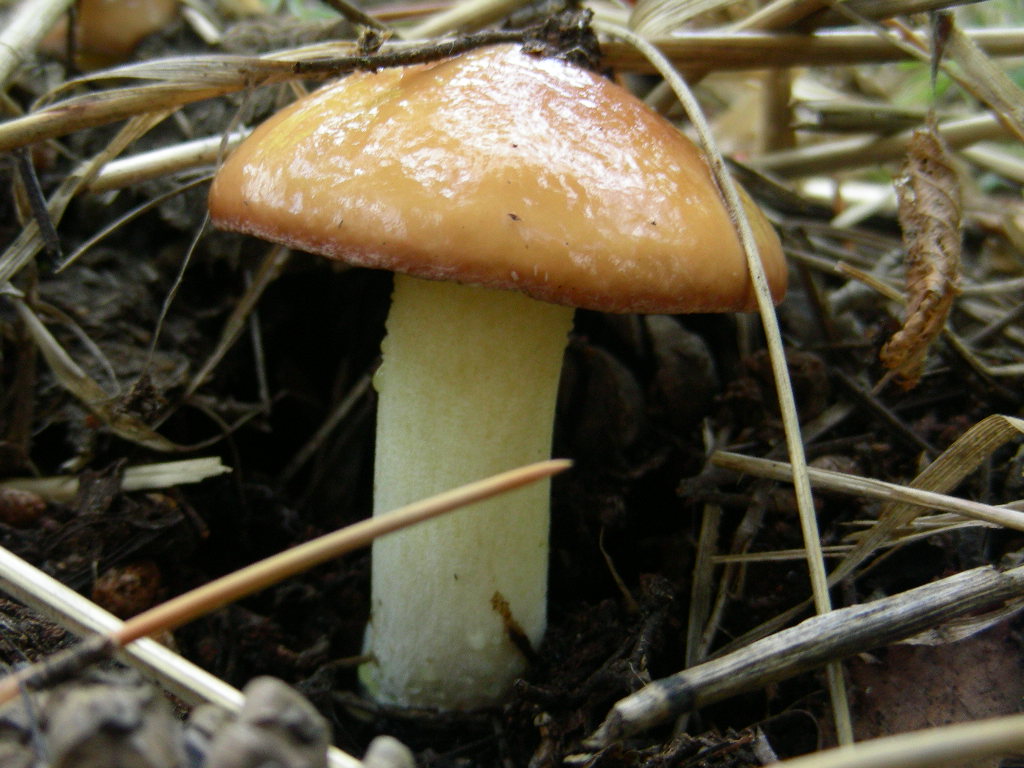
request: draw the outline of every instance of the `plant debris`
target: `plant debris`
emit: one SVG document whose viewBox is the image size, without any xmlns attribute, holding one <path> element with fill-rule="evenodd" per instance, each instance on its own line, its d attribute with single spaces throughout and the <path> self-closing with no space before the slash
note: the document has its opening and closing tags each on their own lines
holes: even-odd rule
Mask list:
<svg viewBox="0 0 1024 768">
<path fill-rule="evenodd" d="M 903 326 L 881 350 L 882 362 L 897 374 L 904 389 L 912 389 L 919 381 L 929 347 L 943 329 L 958 291 L 961 255 L 961 204 L 960 183 L 950 155 L 935 130 L 934 122 L 930 121 L 928 128 L 916 131 L 912 137 L 902 175 L 896 185 L 901 229 L 906 249 L 908 302 Z"/>
<path fill-rule="evenodd" d="M 1012 523 L 1024 513 L 1024 323 L 1024 173 L 1019 132 L 1024 19 L 1018 3 L 861 2 L 811 13 L 810 4 L 772 3 L 757 12 L 736 3 L 637 0 L 635 7 L 590 0 L 550 27 L 537 23 L 563 8 L 531 3 L 506 24 L 509 8 L 361 3 L 376 32 L 360 40 L 360 23 L 289 0 L 282 9 L 189 6 L 121 68 L 82 75 L 36 51 L 39 38 L 20 10 L 3 21 L 0 77 L 6 84 L 0 177 L 11 191 L 0 203 L 0 547 L 126 615 L 368 516 L 371 505 L 375 368 L 391 286 L 389 277 L 270 247 L 249 258 L 252 242 L 205 227 L 205 179 L 244 133 L 308 88 L 353 66 L 381 67 L 524 34 L 592 57 L 588 11 L 604 25 L 643 33 L 694 85 L 715 139 L 776 225 L 791 261 L 791 294 L 778 311 L 786 360 L 770 359 L 756 317 L 577 315 L 562 377 L 554 446 L 575 468 L 554 480 L 549 630 L 526 675 L 502 705 L 471 713 L 403 711 L 369 702 L 356 679 L 370 604 L 367 554 L 331 561 L 187 624 L 165 637 L 175 651 L 141 642 L 138 658 L 183 656 L 230 687 L 272 673 L 300 691 L 330 724 L 336 746 L 381 768 L 409 767 L 406 751 L 365 752 L 385 732 L 411 748 L 417 765 L 445 768 L 756 766 L 835 744 L 835 689 L 801 665 L 695 710 L 595 748 L 585 744 L 621 699 L 659 688 L 650 684 L 738 657 L 797 628 L 896 603 L 978 571 L 1008 577 L 1024 562 L 1024 535 Z M 880 660 L 905 689 L 934 691 L 933 719 L 958 720 L 989 713 L 983 695 L 957 710 L 937 706 L 974 663 L 965 636 L 1008 678 L 1021 662 L 1019 605 L 1011 600 L 949 621 L 955 610 L 940 605 L 915 639 L 937 647 L 890 647 L 852 661 L 853 683 L 869 684 Z M 781 387 L 793 390 L 835 614 L 811 618 L 811 591 L 778 398 Z M 10 669 L 49 658 L 75 644 L 72 635 L 12 601 L 0 602 L 0 656 Z M 628 43 L 599 32 L 597 63 L 687 130 L 675 97 L 651 63 Z M 873 736 L 918 724 L 860 686 L 850 692 L 853 732 Z M 953 6 L 941 57 L 928 53 L 929 13 Z M 8 762 L 32 760 L 30 732 L 21 731 Z M 182 716 L 200 698 L 169 686 Z M 359 763 L 334 749 L 332 767 Z M 770 85 L 751 69 L 775 69 Z M 761 112 L 765 95 L 783 111 Z M 919 651 L 936 667 L 921 672 Z"/>
</svg>

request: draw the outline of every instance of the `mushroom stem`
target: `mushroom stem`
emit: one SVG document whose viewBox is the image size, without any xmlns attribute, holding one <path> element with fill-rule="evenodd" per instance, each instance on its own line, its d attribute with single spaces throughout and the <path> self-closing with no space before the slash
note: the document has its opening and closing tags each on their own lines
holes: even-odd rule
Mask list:
<svg viewBox="0 0 1024 768">
<path fill-rule="evenodd" d="M 516 466 L 549 458 L 558 381 L 573 310 L 514 293 L 397 275 L 381 365 L 374 382 L 379 393 L 375 479 L 376 515 L 430 494 Z M 373 547 L 372 605 L 366 645 L 376 659 L 361 670 L 364 682 L 375 699 L 401 705 L 463 710 L 496 702 L 525 667 L 526 659 L 510 638 L 510 629 L 537 645 L 545 629 L 550 487 L 545 481 L 376 541 Z"/>
</svg>

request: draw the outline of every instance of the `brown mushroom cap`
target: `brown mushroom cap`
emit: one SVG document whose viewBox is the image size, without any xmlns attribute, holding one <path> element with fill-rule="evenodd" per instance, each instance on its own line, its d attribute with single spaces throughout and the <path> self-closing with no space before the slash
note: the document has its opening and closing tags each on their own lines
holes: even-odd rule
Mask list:
<svg viewBox="0 0 1024 768">
<path fill-rule="evenodd" d="M 355 74 L 305 97 L 266 121 L 228 158 L 212 183 L 210 209 L 215 225 L 369 267 L 523 292 L 541 300 L 610 312 L 691 312 L 751 310 L 755 305 L 744 255 L 700 151 L 673 126 L 619 86 L 591 72 L 555 60 L 526 55 L 514 46 L 495 46 L 437 63 Z M 785 292 L 785 266 L 778 238 L 755 204 L 746 205 L 775 299 Z"/>
<path fill-rule="evenodd" d="M 75 31 L 76 65 L 88 69 L 109 66 L 128 58 L 142 40 L 168 26 L 179 13 L 179 0 L 79 0 Z M 66 19 L 55 26 L 41 44 L 41 50 L 57 56 L 63 55 L 66 47 L 67 25 Z"/>
</svg>

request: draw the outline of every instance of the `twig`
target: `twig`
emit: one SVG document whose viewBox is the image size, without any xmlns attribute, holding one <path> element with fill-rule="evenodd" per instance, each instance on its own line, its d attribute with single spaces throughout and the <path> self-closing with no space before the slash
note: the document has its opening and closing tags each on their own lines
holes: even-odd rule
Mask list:
<svg viewBox="0 0 1024 768">
<path fill-rule="evenodd" d="M 389 35 L 391 34 L 391 30 L 388 26 L 364 11 L 353 3 L 343 0 L 324 0 L 328 5 L 340 14 L 352 24 L 359 25 Z"/>
<path fill-rule="evenodd" d="M 813 34 L 759 31 L 683 31 L 670 36 L 649 40 L 686 76 L 706 71 L 711 61 L 715 71 L 727 71 L 804 66 L 837 66 L 900 61 L 908 58 L 906 54 L 872 32 L 843 30 Z M 969 29 L 966 34 L 990 56 L 1019 56 L 1024 46 L 1019 28 Z M 640 72 L 652 72 L 654 67 L 634 50 L 621 43 L 613 41 L 601 44 L 605 63 L 618 69 Z"/>
<path fill-rule="evenodd" d="M 506 43 L 522 43 L 528 40 L 534 28 L 527 30 L 497 30 L 468 35 L 453 39 L 371 53 L 316 60 L 298 61 L 293 64 L 293 73 L 305 76 L 309 75 L 334 76 L 357 70 L 372 71 L 393 67 L 435 62 L 465 53 L 482 46 Z"/>
<path fill-rule="evenodd" d="M 565 460 L 552 460 L 533 464 L 486 478 L 405 506 L 386 514 L 367 519 L 267 558 L 163 603 L 128 620 L 107 638 L 112 648 L 123 647 L 138 639 L 174 629 L 207 613 L 352 550 L 367 545 L 377 537 L 551 476 L 567 469 L 571 463 Z M 32 667 L 0 680 L 0 705 L 10 700 L 24 687 L 33 688 L 39 684 Z M 95 655 L 95 649 L 90 645 L 89 650 Z"/>
<path fill-rule="evenodd" d="M 108 636 L 122 628 L 123 622 L 65 585 L 0 547 L 0 582 L 4 591 L 75 634 L 91 637 L 86 642 L 90 647 L 82 653 L 82 658 L 72 659 L 76 666 L 94 656 L 108 657 L 112 651 L 125 663 L 143 670 L 181 700 L 190 704 L 210 702 L 232 712 L 238 712 L 245 701 L 241 692 L 152 639 L 142 638 L 124 649 L 114 650 Z M 335 747 L 330 747 L 328 757 L 330 768 L 361 768 L 362 762 Z"/>
<path fill-rule="evenodd" d="M 774 0 L 758 10 L 744 17 L 736 26 L 742 29 L 780 29 L 789 27 L 819 12 L 828 6 L 828 0 Z"/>
<path fill-rule="evenodd" d="M 357 403 L 361 401 L 369 392 L 372 379 L 371 375 L 365 373 L 353 385 L 339 404 L 335 406 L 314 433 L 295 454 L 278 477 L 278 483 L 283 486 L 288 484 L 323 444 L 330 435 L 351 412 Z"/>
<path fill-rule="evenodd" d="M 23 186 L 32 216 L 39 230 L 45 252 L 51 259 L 58 260 L 63 256 L 60 241 L 47 207 L 46 200 L 27 147 L 20 147 L 14 153 L 15 164 L 18 170 L 18 177 Z"/>
<path fill-rule="evenodd" d="M 944 9 L 984 2 L 986 0 L 847 0 L 848 8 L 859 17 L 872 20 L 879 20 L 902 16 L 939 11 Z M 828 26 L 849 24 L 847 16 L 832 8 L 828 8 L 806 18 L 801 28 L 818 28 Z"/>
<path fill-rule="evenodd" d="M 169 452 L 178 450 L 178 446 L 153 430 L 140 419 L 130 413 L 115 407 L 110 395 L 74 361 L 65 349 L 61 346 L 34 312 L 22 299 L 12 298 L 16 310 L 26 329 L 59 383 L 116 434 L 126 439 L 156 450 Z M 23 232 L 34 226 L 33 222 Z"/>
<path fill-rule="evenodd" d="M 904 639 L 960 616 L 1019 596 L 1024 585 L 1024 567 L 1001 573 L 990 567 L 981 567 L 894 596 L 812 617 L 796 626 L 777 633 L 740 650 L 654 682 L 616 703 L 602 725 L 584 742 L 588 748 L 598 750 L 676 716 L 795 675 L 833 661 Z"/>
<path fill-rule="evenodd" d="M 901 159 L 904 155 L 913 131 L 905 131 L 895 135 L 881 138 L 860 136 L 762 155 L 750 162 L 756 169 L 787 177 L 796 177 L 824 173 L 834 174 L 839 171 Z M 994 114 L 987 113 L 964 118 L 940 122 L 936 131 L 951 149 L 957 149 L 979 142 L 1008 136 L 1008 131 Z"/>
<path fill-rule="evenodd" d="M 704 660 L 709 643 L 706 639 L 709 633 L 709 620 L 712 615 L 712 600 L 714 596 L 713 578 L 715 549 L 722 515 L 721 507 L 714 504 L 705 504 L 701 521 L 701 528 L 696 548 L 696 557 L 693 569 L 693 582 L 691 589 L 685 648 L 685 662 L 687 667 L 691 667 Z"/>
<path fill-rule="evenodd" d="M 131 119 L 107 144 L 98 154 L 82 163 L 69 175 L 51 195 L 48 204 L 49 217 L 55 224 L 59 222 L 71 200 L 84 186 L 88 185 L 106 163 L 118 155 L 133 141 L 164 119 L 168 113 L 154 112 Z M 43 244 L 37 224 L 33 221 L 24 227 L 19 235 L 5 250 L 0 259 L 0 289 L 15 274 L 36 256 Z M 0 124 L 0 132 L 5 124 Z"/>
<path fill-rule="evenodd" d="M 213 178 L 213 173 L 207 173 L 191 180 L 180 184 L 175 187 L 146 200 L 107 224 L 78 247 L 53 269 L 53 273 L 58 274 L 77 262 L 86 253 L 111 234 L 124 227 L 132 221 L 165 203 L 166 201 L 197 187 L 208 183 Z"/>
<path fill-rule="evenodd" d="M 217 456 L 134 466 L 124 470 L 119 488 L 125 492 L 166 488 L 172 486 L 199 482 L 231 471 Z M 78 492 L 79 478 L 74 476 L 58 476 L 39 478 L 14 478 L 0 482 L 0 488 L 10 488 L 30 491 L 54 502 L 66 503 L 72 500 Z"/>
<path fill-rule="evenodd" d="M 777 763 L 777 768 L 941 768 L 955 766 L 984 764 L 987 758 L 995 758 L 1024 750 L 1024 715 L 1017 714 L 1008 716 L 933 728 L 873 740 L 849 746 L 824 751 Z"/>
<path fill-rule="evenodd" d="M 261 261 L 254 279 L 247 287 L 245 293 L 235 305 L 229 317 L 225 322 L 215 348 L 188 384 L 183 395 L 183 400 L 193 394 L 204 384 L 228 351 L 240 337 L 244 329 L 246 320 L 254 310 L 264 291 L 277 279 L 288 263 L 291 257 L 291 251 L 283 246 L 273 245 Z"/>
<path fill-rule="evenodd" d="M 911 487 L 941 493 L 950 491 L 990 458 L 993 452 L 1010 442 L 1019 440 L 1024 433 L 1024 420 L 994 413 L 972 426 L 916 477 L 910 483 Z M 879 517 L 879 521 L 863 534 L 852 549 L 829 574 L 829 584 L 834 585 L 848 576 L 877 549 L 893 538 L 895 532 L 910 525 L 920 514 L 921 508 L 906 501 L 895 500 L 884 505 Z M 753 630 L 731 641 L 726 648 L 726 653 L 755 641 L 784 626 L 805 612 L 808 606 L 807 600 L 802 602 L 763 623 Z"/>
<path fill-rule="evenodd" d="M 829 470 L 807 468 L 808 476 L 813 486 L 888 502 L 900 502 L 930 509 L 940 510 L 1024 532 L 1024 513 L 1005 508 L 950 496 L 944 494 Z M 719 451 L 712 455 L 710 460 L 712 464 L 752 475 L 791 482 L 793 471 L 788 463 L 750 457 L 732 453 Z"/>
<path fill-rule="evenodd" d="M 61 16 L 71 7 L 73 0 L 23 0 L 8 20 L 0 35 L 0 90 L 6 90 L 6 86 L 21 64 L 30 59 L 40 42 Z"/>
<path fill-rule="evenodd" d="M 156 607 L 127 621 L 116 637 L 119 644 L 127 644 L 140 637 L 175 628 L 213 610 L 354 549 L 367 545 L 375 538 L 565 471 L 571 464 L 565 460 L 549 460 L 502 473 L 405 506 L 397 510 L 356 523 L 265 559 Z"/>
<path fill-rule="evenodd" d="M 647 57 L 670 84 L 691 121 L 705 151 L 710 168 L 742 244 L 764 332 L 784 428 L 786 448 L 793 466 L 793 479 L 811 586 L 816 609 L 820 614 L 832 610 L 812 493 L 806 473 L 806 462 L 798 416 L 778 322 L 758 250 L 735 184 L 715 143 L 695 97 L 681 77 L 651 44 L 630 31 L 602 23 L 599 28 L 632 44 Z M 852 729 L 841 669 L 830 664 L 827 671 L 837 734 L 840 743 L 852 742 Z"/>
<path fill-rule="evenodd" d="M 924 519 L 920 519 L 912 524 L 915 529 L 922 528 L 913 533 L 901 534 L 893 540 L 878 546 L 900 546 L 932 537 L 938 534 L 967 528 L 986 527 L 1002 527 L 995 524 L 972 520 L 963 520 L 959 516 L 947 515 L 934 515 Z M 712 558 L 713 564 L 743 564 L 794 561 L 806 558 L 805 550 L 797 549 L 762 551 L 749 553 L 717 555 Z M 841 544 L 822 547 L 826 557 L 841 557 L 852 551 L 854 544 Z M 933 518 L 956 518 L 952 522 L 946 519 L 936 519 L 929 525 L 925 526 Z M 875 521 L 863 521 L 869 527 L 875 525 Z M 861 534 L 854 533 L 848 538 L 858 538 Z"/>
<path fill-rule="evenodd" d="M 92 182 L 86 187 L 86 191 L 96 193 L 127 187 L 175 173 L 213 165 L 225 150 L 234 149 L 250 132 L 246 129 L 233 132 L 226 137 L 220 134 L 122 157 L 107 163 Z"/>
<path fill-rule="evenodd" d="M 169 109 L 249 88 L 286 81 L 298 77 L 325 79 L 356 69 L 374 69 L 425 60 L 424 46 L 398 42 L 385 45 L 379 54 L 352 56 L 357 49 L 354 43 L 334 43 L 280 51 L 258 58 L 243 56 L 194 57 L 150 61 L 92 75 L 79 82 L 93 82 L 104 77 L 149 77 L 165 81 L 127 88 L 118 88 L 62 101 L 0 124 L 0 152 L 158 109 Z M 863 63 L 901 60 L 905 55 L 870 33 L 844 32 L 826 35 L 731 33 L 726 35 L 696 34 L 653 42 L 677 66 L 685 70 L 715 61 L 715 70 Z M 991 56 L 1024 54 L 1024 37 L 1019 29 L 969 30 L 970 37 Z M 653 67 L 629 45 L 613 42 L 603 44 L 604 65 L 621 70 L 651 72 Z M 440 58 L 460 51 L 445 42 L 432 54 Z M 475 46 L 507 39 L 502 35 L 477 37 Z M 523 37 L 506 33 L 517 41 Z"/>
<path fill-rule="evenodd" d="M 836 372 L 836 379 L 857 402 L 892 430 L 898 439 L 933 458 L 940 451 L 915 432 L 895 413 L 879 400 L 876 392 L 867 390 L 853 377 L 838 368 Z"/>
<path fill-rule="evenodd" d="M 446 10 L 432 15 L 403 34 L 410 39 L 423 39 L 466 29 L 472 26 L 479 28 L 508 15 L 518 8 L 527 4 L 527 0 L 464 0 L 454 4 Z"/>
<path fill-rule="evenodd" d="M 1008 147 L 1003 147 L 993 144 L 983 143 L 967 147 L 961 150 L 962 155 L 975 165 L 1000 175 L 1018 184 L 1024 184 L 1024 161 Z"/>
</svg>

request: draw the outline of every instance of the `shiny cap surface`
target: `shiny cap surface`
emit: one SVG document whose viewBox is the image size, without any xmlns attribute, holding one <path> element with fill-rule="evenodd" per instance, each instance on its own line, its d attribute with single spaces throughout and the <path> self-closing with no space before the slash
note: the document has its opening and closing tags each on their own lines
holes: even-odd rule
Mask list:
<svg viewBox="0 0 1024 768">
<path fill-rule="evenodd" d="M 297 101 L 262 124 L 225 162 L 211 186 L 210 209 L 215 225 L 363 266 L 523 292 L 541 300 L 610 312 L 700 312 L 752 310 L 755 305 L 743 252 L 700 152 L 677 129 L 622 88 L 595 74 L 558 61 L 526 55 L 513 46 L 494 46 L 437 63 L 354 74 Z M 775 300 L 785 292 L 785 263 L 775 232 L 756 206 L 744 199 Z"/>
</svg>

